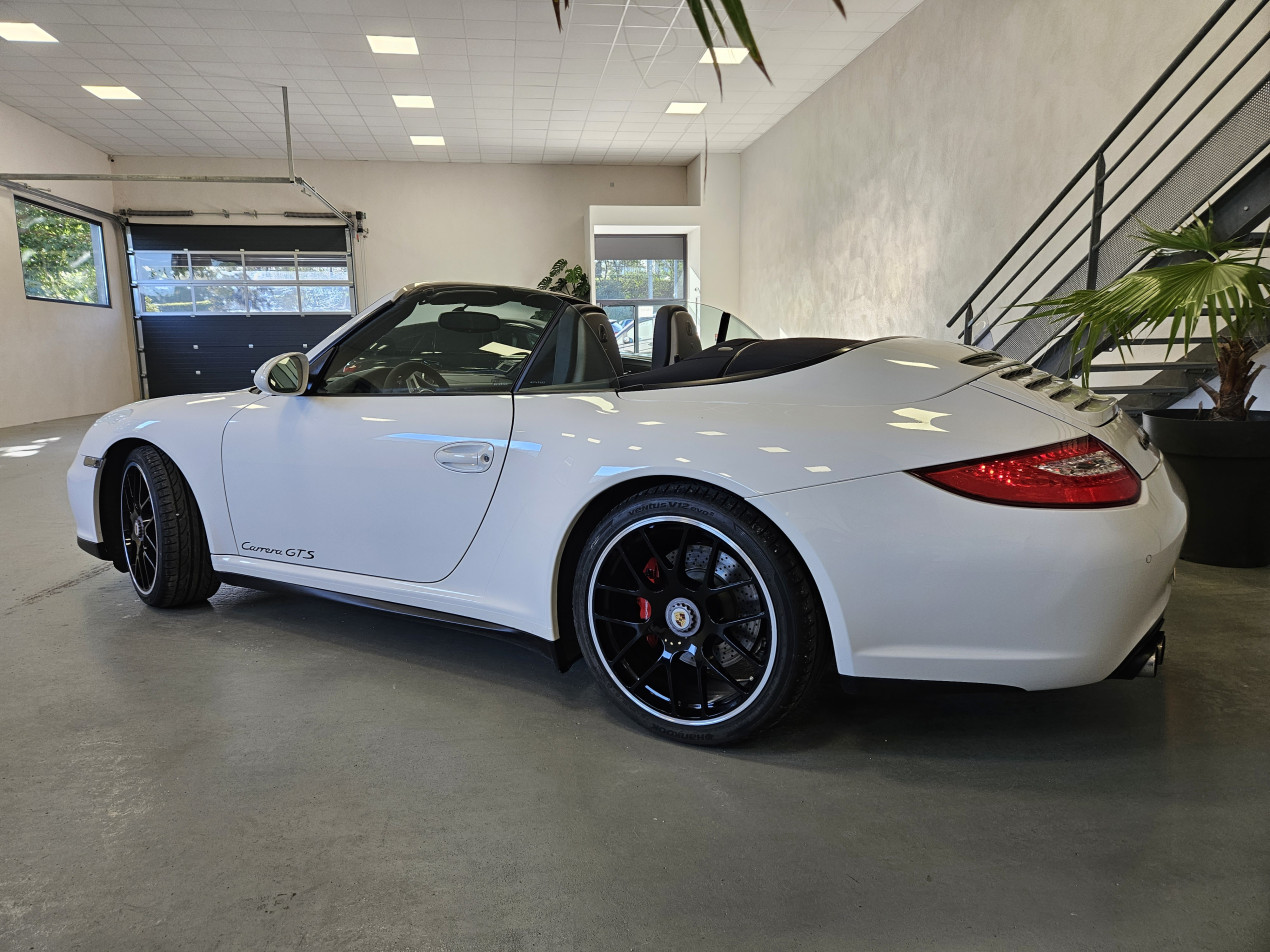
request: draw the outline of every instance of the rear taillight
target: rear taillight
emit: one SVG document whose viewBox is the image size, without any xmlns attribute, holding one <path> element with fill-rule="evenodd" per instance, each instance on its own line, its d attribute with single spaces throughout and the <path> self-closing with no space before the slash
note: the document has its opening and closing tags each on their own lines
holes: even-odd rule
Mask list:
<svg viewBox="0 0 1270 952">
<path fill-rule="evenodd" d="M 1079 507 L 1090 508 L 1127 505 L 1137 501 L 1141 490 L 1141 480 L 1127 463 L 1097 439 L 1089 436 L 1015 454 L 913 471 L 913 475 L 953 492 L 972 498 L 1001 504 L 1034 507 Z"/>
</svg>

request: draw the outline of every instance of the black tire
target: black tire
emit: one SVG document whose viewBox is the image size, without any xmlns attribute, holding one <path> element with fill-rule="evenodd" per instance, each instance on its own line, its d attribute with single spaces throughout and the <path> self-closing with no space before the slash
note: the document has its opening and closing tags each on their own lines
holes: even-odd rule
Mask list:
<svg viewBox="0 0 1270 952">
<path fill-rule="evenodd" d="M 217 591 L 221 581 L 212 568 L 204 527 L 194 496 L 173 461 L 155 447 L 144 445 L 133 449 L 125 459 L 119 498 L 122 547 L 130 578 L 139 597 L 153 607 L 169 608 L 204 601 Z"/>
<path fill-rule="evenodd" d="M 655 487 L 635 494 L 611 512 L 595 527 L 581 554 L 574 588 L 573 613 L 582 653 L 605 693 L 629 716 L 649 730 L 686 743 L 711 746 L 741 742 L 776 724 L 805 698 L 827 654 L 820 604 L 802 561 L 774 524 L 741 500 L 722 491 L 688 482 Z"/>
</svg>

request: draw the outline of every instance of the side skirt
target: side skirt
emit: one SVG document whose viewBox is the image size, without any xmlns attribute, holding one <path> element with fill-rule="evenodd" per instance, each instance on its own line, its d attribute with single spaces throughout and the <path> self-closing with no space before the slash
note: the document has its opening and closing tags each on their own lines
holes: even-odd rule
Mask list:
<svg viewBox="0 0 1270 952">
<path fill-rule="evenodd" d="M 362 596 L 348 594 L 292 583 L 232 573 L 218 572 L 219 577 L 227 584 L 255 590 L 307 595 L 352 605 L 420 619 L 481 634 L 525 648 L 549 659 L 560 672 L 567 671 L 580 656 L 575 652 L 570 653 L 559 640 L 550 641 L 520 630 L 487 622 L 423 608 Z"/>
</svg>

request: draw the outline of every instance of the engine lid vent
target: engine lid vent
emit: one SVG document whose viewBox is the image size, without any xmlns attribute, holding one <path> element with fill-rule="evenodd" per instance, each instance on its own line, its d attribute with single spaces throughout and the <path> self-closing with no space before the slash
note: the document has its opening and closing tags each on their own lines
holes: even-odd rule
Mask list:
<svg viewBox="0 0 1270 952">
<path fill-rule="evenodd" d="M 1000 354 L 990 351 L 982 351 L 970 355 L 960 360 L 962 364 L 976 367 L 985 366 L 991 366 L 1008 360 Z"/>
<path fill-rule="evenodd" d="M 1104 413 L 1108 409 L 1115 406 L 1117 400 L 1096 393 L 1084 387 L 1025 364 L 1018 364 L 997 372 L 997 376 L 1022 388 L 1068 406 L 1078 411 L 1094 414 Z"/>
</svg>

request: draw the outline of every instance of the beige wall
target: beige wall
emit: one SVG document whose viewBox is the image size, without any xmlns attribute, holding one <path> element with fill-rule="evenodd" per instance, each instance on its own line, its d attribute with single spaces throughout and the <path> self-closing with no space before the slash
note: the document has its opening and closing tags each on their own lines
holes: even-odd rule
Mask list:
<svg viewBox="0 0 1270 952">
<path fill-rule="evenodd" d="M 776 324 L 788 333 L 869 337 L 900 333 L 950 337 L 945 322 L 1214 10 L 1216 3 L 1173 0 L 927 0 L 742 154 L 741 314 Z"/>
<path fill-rule="evenodd" d="M 684 167 L 524 165 L 300 161 L 296 171 L 339 208 L 366 211 L 370 236 L 357 248 L 362 303 L 409 282 L 432 280 L 465 280 L 533 286 L 560 256 L 574 264 L 588 261 L 584 221 L 590 204 L 677 205 L 685 202 L 686 176 Z M 115 183 L 115 203 L 123 208 L 210 211 L 323 211 L 322 205 L 288 185 Z M 115 164 L 116 172 L 206 175 L 285 175 L 282 161 L 119 157 Z M 217 223 L 217 217 L 198 217 L 197 223 Z"/>
<path fill-rule="evenodd" d="M 5 372 L 0 375 L 0 427 L 106 411 L 135 399 L 132 333 L 123 299 L 127 292 L 116 229 L 109 222 L 103 227 L 112 307 L 104 308 L 28 300 L 25 295 L 11 191 L 0 188 L 0 336 L 6 349 Z M 6 105 L 0 104 L 0 172 L 21 171 L 109 173 L 108 156 Z M 113 207 L 110 183 L 57 183 L 57 194 L 105 211 Z"/>
</svg>

